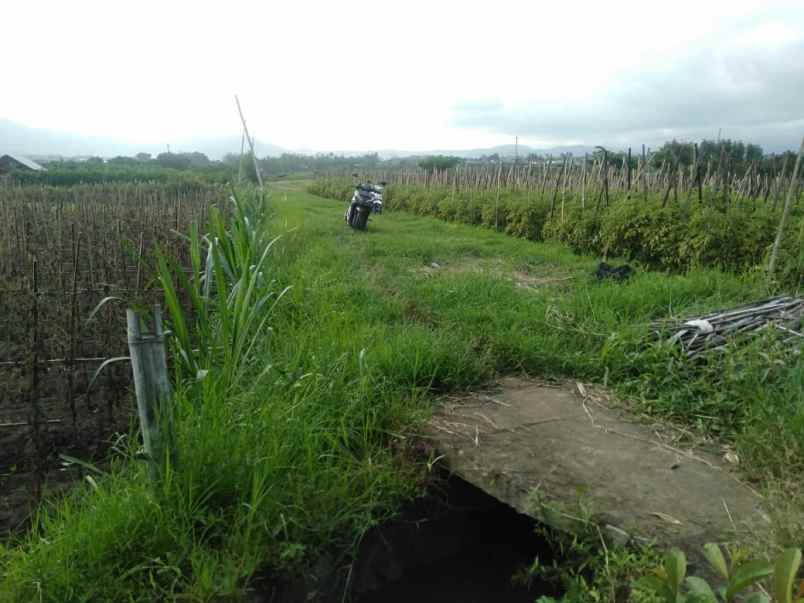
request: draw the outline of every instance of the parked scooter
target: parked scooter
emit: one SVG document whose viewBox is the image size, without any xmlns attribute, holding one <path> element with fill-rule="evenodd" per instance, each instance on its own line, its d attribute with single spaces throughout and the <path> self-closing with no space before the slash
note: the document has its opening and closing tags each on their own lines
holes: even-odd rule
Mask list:
<svg viewBox="0 0 804 603">
<path fill-rule="evenodd" d="M 360 230 L 366 230 L 370 213 L 382 213 L 383 205 L 383 201 L 382 196 L 384 183 L 377 185 L 369 183 L 357 185 L 353 194 L 350 204 L 345 213 L 345 220 L 351 227 Z"/>
<path fill-rule="evenodd" d="M 386 182 L 381 182 L 376 185 L 372 185 L 372 213 L 382 213 L 383 209 L 383 193 Z"/>
</svg>

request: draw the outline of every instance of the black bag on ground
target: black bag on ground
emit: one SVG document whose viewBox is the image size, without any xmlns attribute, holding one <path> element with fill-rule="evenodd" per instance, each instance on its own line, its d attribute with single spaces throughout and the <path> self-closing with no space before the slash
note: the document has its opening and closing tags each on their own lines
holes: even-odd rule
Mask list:
<svg viewBox="0 0 804 603">
<path fill-rule="evenodd" d="M 598 280 L 612 279 L 621 282 L 625 281 L 633 275 L 634 271 L 628 264 L 623 265 L 618 267 L 609 265 L 605 262 L 601 262 L 594 274 Z"/>
</svg>

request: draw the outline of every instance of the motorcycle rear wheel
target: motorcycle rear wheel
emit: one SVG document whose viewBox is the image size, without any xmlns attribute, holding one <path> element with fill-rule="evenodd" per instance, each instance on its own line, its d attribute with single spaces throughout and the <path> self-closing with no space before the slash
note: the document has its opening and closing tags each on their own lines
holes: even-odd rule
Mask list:
<svg viewBox="0 0 804 603">
<path fill-rule="evenodd" d="M 361 230 L 366 230 L 369 215 L 369 212 L 365 211 L 358 211 L 358 214 L 356 218 L 356 227 Z"/>
</svg>

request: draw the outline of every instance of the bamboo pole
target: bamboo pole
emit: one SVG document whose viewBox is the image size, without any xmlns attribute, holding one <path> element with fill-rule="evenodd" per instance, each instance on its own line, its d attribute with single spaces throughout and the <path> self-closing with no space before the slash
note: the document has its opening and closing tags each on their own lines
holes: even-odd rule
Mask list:
<svg viewBox="0 0 804 603">
<path fill-rule="evenodd" d="M 235 94 L 235 98 L 239 115 L 243 126 L 243 131 L 248 141 L 258 182 L 260 189 L 263 189 L 263 183 L 254 148 L 253 140 L 249 134 L 247 126 L 241 107 L 238 96 Z"/>
<path fill-rule="evenodd" d="M 786 154 L 783 161 L 782 169 L 779 176 L 775 194 L 774 193 L 773 208 L 775 209 L 781 196 L 781 192 L 784 180 L 784 178 L 788 161 L 788 157 Z"/>
<path fill-rule="evenodd" d="M 77 435 L 77 416 L 74 395 L 74 382 L 75 360 L 77 344 L 78 300 L 78 280 L 79 270 L 78 265 L 80 254 L 80 238 L 76 236 L 74 224 L 72 225 L 73 247 L 73 264 L 72 293 L 70 303 L 69 326 L 69 347 L 66 370 L 67 376 L 67 397 L 72 419 L 73 432 Z"/>
<path fill-rule="evenodd" d="M 586 181 L 587 159 L 587 153 L 585 153 L 584 156 L 581 181 L 581 208 L 585 210 L 585 191 Z"/>
<path fill-rule="evenodd" d="M 172 394 L 168 376 L 164 334 L 160 306 L 154 306 L 153 333 L 146 333 L 141 328 L 140 316 L 133 310 L 127 308 L 127 336 L 144 447 L 149 463 L 149 473 L 152 479 L 157 479 L 163 475 L 166 463 L 175 464 L 176 454 L 174 447 L 172 424 L 172 412 L 169 405 Z"/>
<path fill-rule="evenodd" d="M 802 155 L 804 152 L 804 138 L 803 136 L 796 161 L 791 176 L 790 185 L 786 196 L 785 203 L 771 254 L 768 267 L 768 279 L 772 279 L 784 230 L 790 211 L 794 191 L 797 185 L 797 181 Z"/>
<path fill-rule="evenodd" d="M 647 162 L 646 149 L 644 144 L 642 144 L 642 178 L 641 180 L 643 196 L 644 201 L 647 201 L 647 170 L 648 166 Z"/>
<path fill-rule="evenodd" d="M 38 260 L 34 257 L 32 273 L 32 304 L 31 308 L 32 332 L 31 379 L 30 391 L 31 417 L 29 422 L 32 426 L 35 452 L 36 456 L 35 467 L 34 493 L 37 501 L 41 493 L 42 472 L 44 463 L 40 429 L 42 421 L 42 412 L 39 399 L 39 355 L 40 349 L 39 326 L 38 282 L 39 278 L 38 269 Z"/>
<path fill-rule="evenodd" d="M 500 159 L 497 180 L 497 185 L 495 205 L 495 231 L 499 231 L 499 210 L 500 188 L 500 180 L 502 169 L 502 162 Z"/>
</svg>

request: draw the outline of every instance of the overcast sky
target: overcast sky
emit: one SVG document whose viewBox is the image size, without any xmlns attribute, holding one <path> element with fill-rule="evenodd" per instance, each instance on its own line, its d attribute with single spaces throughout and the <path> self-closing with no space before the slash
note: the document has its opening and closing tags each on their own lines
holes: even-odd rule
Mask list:
<svg viewBox="0 0 804 603">
<path fill-rule="evenodd" d="M 513 143 L 514 136 L 529 145 L 590 144 L 640 145 L 670 138 L 732 137 L 755 141 L 770 149 L 796 147 L 804 131 L 804 1 L 571 1 L 354 1 L 223 2 L 41 0 L 37 2 L 4 2 L 0 15 L 0 116 L 26 125 L 150 143 L 240 133 L 232 95 L 240 94 L 253 136 L 292 149 L 455 149 Z"/>
</svg>

